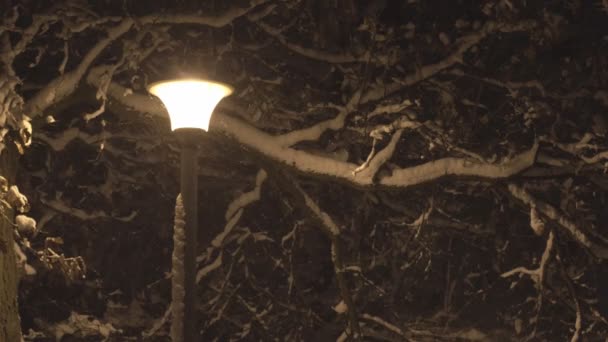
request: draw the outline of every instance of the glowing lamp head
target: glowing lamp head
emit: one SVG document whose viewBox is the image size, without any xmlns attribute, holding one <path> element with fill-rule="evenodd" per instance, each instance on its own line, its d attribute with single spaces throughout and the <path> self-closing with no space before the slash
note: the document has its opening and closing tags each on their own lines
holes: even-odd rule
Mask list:
<svg viewBox="0 0 608 342">
<path fill-rule="evenodd" d="M 197 128 L 207 131 L 209 127 L 209 123 L 213 112 L 218 103 L 225 97 L 229 96 L 234 91 L 231 87 L 224 84 L 200 79 L 183 79 L 158 82 L 150 85 L 149 92 L 157 97 L 162 101 L 166 108 L 170 117 L 171 127 L 173 131 L 182 128 Z"/>
</svg>

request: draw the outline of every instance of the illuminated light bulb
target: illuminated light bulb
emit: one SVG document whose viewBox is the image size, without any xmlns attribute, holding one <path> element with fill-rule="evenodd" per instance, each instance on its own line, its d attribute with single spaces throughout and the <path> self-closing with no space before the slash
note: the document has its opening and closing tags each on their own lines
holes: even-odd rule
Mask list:
<svg viewBox="0 0 608 342">
<path fill-rule="evenodd" d="M 233 90 L 230 86 L 224 84 L 201 79 L 181 79 L 179 80 L 174 80 L 158 82 L 150 85 L 149 92 L 159 98 L 165 106 L 170 117 L 171 129 L 174 131 L 181 128 L 198 128 L 207 131 L 209 127 L 209 123 L 213 112 L 218 103 L 224 98 L 232 94 Z"/>
</svg>

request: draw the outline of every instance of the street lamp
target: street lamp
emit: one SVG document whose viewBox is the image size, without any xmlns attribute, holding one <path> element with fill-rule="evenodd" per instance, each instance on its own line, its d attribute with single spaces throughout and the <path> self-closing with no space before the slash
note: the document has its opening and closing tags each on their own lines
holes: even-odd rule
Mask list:
<svg viewBox="0 0 608 342">
<path fill-rule="evenodd" d="M 170 117 L 171 127 L 179 139 L 181 146 L 181 169 L 180 190 L 185 213 L 185 239 L 183 267 L 184 281 L 184 303 L 182 324 L 179 328 L 178 336 L 183 336 L 183 341 L 173 341 L 176 342 L 197 342 L 198 331 L 196 324 L 196 262 L 198 218 L 197 208 L 198 170 L 197 158 L 198 154 L 197 143 L 203 131 L 208 131 L 209 122 L 214 109 L 221 100 L 232 93 L 232 88 L 224 84 L 201 79 L 177 79 L 153 83 L 149 88 L 149 92 L 159 98 L 165 106 Z"/>
</svg>

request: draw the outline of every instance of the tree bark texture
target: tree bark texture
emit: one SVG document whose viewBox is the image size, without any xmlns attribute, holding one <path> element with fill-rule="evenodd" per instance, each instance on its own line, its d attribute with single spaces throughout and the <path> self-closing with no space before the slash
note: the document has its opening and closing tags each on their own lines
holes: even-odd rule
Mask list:
<svg viewBox="0 0 608 342">
<path fill-rule="evenodd" d="M 5 342 L 18 342 L 22 340 L 21 333 L 20 320 L 18 312 L 18 274 L 16 264 L 16 258 L 14 248 L 13 221 L 14 216 L 13 209 L 2 204 L 0 208 L 1 212 L 0 219 L 0 341 Z M 0 156 L 0 174 L 8 180 L 10 184 L 14 184 L 16 173 L 16 168 L 17 154 L 15 149 L 6 147 Z"/>
</svg>

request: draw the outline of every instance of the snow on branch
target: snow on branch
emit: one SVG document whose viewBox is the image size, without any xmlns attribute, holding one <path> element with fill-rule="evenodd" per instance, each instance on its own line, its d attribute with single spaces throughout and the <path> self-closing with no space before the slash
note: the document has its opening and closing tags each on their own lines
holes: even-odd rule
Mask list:
<svg viewBox="0 0 608 342">
<path fill-rule="evenodd" d="M 411 167 L 393 170 L 392 175 L 381 179 L 380 184 L 389 186 L 404 187 L 425 183 L 448 175 L 459 176 L 467 176 L 494 179 L 507 178 L 523 171 L 534 164 L 536 155 L 538 148 L 538 144 L 534 144 L 529 150 L 523 152 L 509 160 L 499 163 L 486 163 L 475 161 L 465 158 L 444 158 L 432 161 L 419 165 Z"/>
<path fill-rule="evenodd" d="M 118 38 L 130 30 L 133 24 L 133 19 L 124 19 L 121 23 L 107 31 L 107 37 L 101 40 L 90 49 L 85 55 L 80 63 L 75 69 L 60 76 L 51 81 L 41 90 L 25 103 L 24 112 L 32 117 L 42 114 L 46 109 L 65 98 L 73 93 L 89 68 L 93 62 L 106 47 Z"/>
<path fill-rule="evenodd" d="M 343 128 L 347 114 L 346 108 L 341 107 L 337 116 L 332 119 L 320 122 L 310 127 L 294 131 L 274 137 L 279 145 L 285 147 L 289 147 L 299 142 L 306 141 L 313 141 L 318 139 L 325 131 L 330 129 L 335 131 Z"/>
<path fill-rule="evenodd" d="M 376 184 L 369 176 L 363 177 L 358 174 L 352 175 L 358 165 L 311 154 L 303 151 L 281 145 L 286 139 L 278 140 L 277 137 L 264 132 L 238 119 L 222 113 L 220 104 L 220 112 L 216 112 L 212 118 L 210 130 L 218 131 L 234 139 L 239 143 L 256 150 L 270 158 L 290 166 L 302 172 L 323 176 L 328 176 L 343 180 L 359 186 L 366 186 L 379 185 L 404 188 L 435 180 L 445 176 L 464 176 L 497 179 L 510 177 L 534 165 L 538 144 L 534 144 L 530 149 L 515 156 L 511 159 L 500 163 L 487 163 L 471 160 L 467 158 L 444 158 L 428 162 L 424 164 L 393 170 L 392 175 L 379 179 Z M 131 111 L 153 114 L 159 116 L 168 117 L 160 102 L 150 96 L 131 93 L 128 89 L 113 82 L 108 89 L 108 95 L 121 104 L 121 108 L 115 108 L 116 112 L 127 114 Z M 95 84 L 95 79 L 87 78 L 88 82 Z M 302 135 L 310 137 L 307 133 Z M 291 138 L 291 142 L 297 141 Z"/>
<path fill-rule="evenodd" d="M 525 274 L 530 276 L 535 282 L 539 291 L 542 293 L 546 277 L 546 270 L 549 262 L 552 256 L 555 244 L 555 239 L 554 232 L 550 231 L 547 240 L 545 249 L 541 257 L 540 263 L 537 269 L 531 270 L 527 268 L 520 266 L 508 271 L 501 274 L 501 278 L 507 278 L 517 274 Z"/>
<path fill-rule="evenodd" d="M 530 88 L 537 89 L 542 96 L 546 96 L 546 91 L 544 87 L 541 82 L 535 79 L 530 80 L 526 81 L 517 82 L 511 81 L 503 81 L 487 77 L 482 77 L 475 75 L 465 73 L 463 70 L 455 69 L 451 71 L 450 70 L 450 74 L 458 77 L 468 76 L 467 77 L 481 81 L 498 87 L 505 88 L 509 93 L 513 97 L 517 96 L 520 89 L 525 88 Z"/>
<path fill-rule="evenodd" d="M 91 338 L 99 341 L 101 337 L 105 341 L 109 340 L 112 335 L 120 332 L 120 330 L 116 329 L 112 324 L 104 322 L 94 318 L 93 316 L 82 314 L 72 311 L 67 319 L 57 322 L 49 322 L 42 320 L 38 320 L 37 323 L 41 328 L 55 338 L 56 341 L 65 340 L 63 336 L 72 336 L 76 339 L 83 340 Z"/>
<path fill-rule="evenodd" d="M 480 31 L 465 36 L 459 39 L 456 43 L 456 47 L 453 52 L 436 63 L 425 65 L 411 73 L 390 84 L 384 85 L 371 89 L 364 94 L 360 103 L 366 103 L 379 100 L 383 98 L 430 77 L 449 67 L 462 62 L 465 53 L 471 48 L 479 43 L 491 34 L 498 32 L 511 32 L 528 30 L 535 26 L 534 22 L 525 21 L 514 24 L 501 24 L 494 22 L 489 22 L 484 25 Z"/>
<path fill-rule="evenodd" d="M 356 56 L 350 53 L 338 54 L 320 50 L 308 48 L 288 41 L 286 37 L 281 34 L 281 30 L 272 27 L 262 22 L 257 22 L 258 27 L 264 31 L 264 32 L 273 37 L 280 43 L 288 49 L 300 55 L 313 59 L 330 63 L 338 64 L 359 62 L 364 63 L 369 60 L 369 52 L 360 56 Z"/>
<path fill-rule="evenodd" d="M 380 317 L 366 313 L 361 314 L 361 318 L 375 323 L 396 334 L 397 334 L 405 340 L 408 340 L 408 338 L 401 328 L 398 327 L 393 324 L 390 323 Z"/>
<path fill-rule="evenodd" d="M 64 150 L 66 146 L 74 140 L 79 139 L 83 141 L 88 144 L 91 144 L 100 142 L 104 139 L 99 135 L 92 135 L 82 131 L 79 129 L 74 127 L 66 130 L 60 135 L 56 137 L 52 137 L 45 134 L 39 132 L 36 136 L 36 139 L 44 142 L 50 146 L 54 151 L 59 151 Z"/>
<path fill-rule="evenodd" d="M 137 19 L 138 22 L 144 24 L 196 24 L 214 27 L 223 27 L 229 24 L 238 18 L 250 12 L 251 10 L 260 5 L 268 2 L 270 0 L 251 0 L 248 7 L 235 7 L 228 10 L 220 15 L 204 16 L 193 14 L 173 14 L 163 13 L 160 15 L 153 15 L 141 17 Z"/>
<path fill-rule="evenodd" d="M 590 144 L 590 142 L 594 137 L 594 135 L 590 133 L 586 133 L 578 142 L 570 143 L 562 143 L 558 142 L 546 137 L 541 137 L 539 141 L 547 142 L 553 145 L 563 151 L 573 155 L 577 156 L 582 159 L 585 163 L 590 164 L 594 164 L 602 161 L 603 160 L 608 160 L 608 151 L 602 151 L 595 154 L 589 157 L 585 156 L 584 153 L 587 150 L 591 150 L 595 151 L 600 149 L 600 145 Z"/>
<path fill-rule="evenodd" d="M 239 196 L 230 203 L 225 214 L 226 223 L 223 230 L 214 237 L 209 248 L 202 255 L 197 258 L 198 262 L 210 261 L 212 256 L 213 252 L 219 250 L 214 261 L 208 263 L 197 272 L 197 284 L 204 277 L 214 270 L 218 268 L 222 265 L 222 249 L 225 239 L 234 229 L 242 216 L 245 207 L 259 200 L 261 196 L 261 188 L 267 177 L 266 170 L 260 169 L 256 176 L 256 181 L 254 189 Z"/>
<path fill-rule="evenodd" d="M 256 201 L 260 199 L 261 191 L 261 187 L 267 176 L 266 170 L 260 169 L 256 176 L 255 188 L 251 191 L 243 194 L 230 203 L 226 212 L 225 217 L 227 221 L 234 216 L 237 211 Z"/>
<path fill-rule="evenodd" d="M 373 155 L 375 148 L 373 148 L 369 158 L 365 163 L 353 171 L 353 175 L 358 177 L 362 179 L 367 179 L 367 181 L 372 182 L 374 177 L 378 171 L 392 156 L 395 150 L 397 144 L 403 132 L 403 129 L 398 129 L 393 135 L 389 143 L 383 150 L 379 152 L 374 156 Z"/>
<path fill-rule="evenodd" d="M 344 275 L 345 266 L 341 250 L 340 229 L 331 217 L 319 207 L 305 191 L 294 181 L 292 182 L 294 193 L 302 199 L 305 204 L 307 209 L 315 216 L 322 226 L 321 227 L 328 237 L 331 243 L 331 257 L 337 282 L 339 287 L 342 300 L 338 307 L 346 305 L 340 312 L 347 311 L 349 322 L 349 327 L 348 331 L 352 334 L 354 339 L 357 341 L 361 334 L 353 298 L 346 279 Z"/>
<path fill-rule="evenodd" d="M 91 212 L 87 212 L 81 209 L 70 207 L 61 201 L 57 199 L 51 200 L 41 198 L 40 201 L 49 208 L 61 213 L 69 215 L 77 218 L 81 220 L 106 219 L 110 219 L 125 222 L 129 222 L 133 220 L 137 215 L 136 211 L 131 212 L 129 215 L 122 217 L 118 217 L 112 216 L 100 210 L 95 210 Z"/>
<path fill-rule="evenodd" d="M 57 19 L 55 16 L 49 15 L 33 15 L 32 18 L 32 23 L 26 28 L 22 30 L 18 30 L 21 34 L 21 39 L 14 45 L 12 49 L 7 51 L 3 51 L 3 53 L 8 53 L 12 59 L 25 51 L 27 47 L 32 41 L 36 35 L 38 33 Z M 14 22 L 10 26 L 11 30 L 17 30 Z M 15 16 L 15 21 L 17 18 Z M 0 30 L 0 35 L 2 32 Z M 17 13 L 14 14 L 18 15 Z"/>
<path fill-rule="evenodd" d="M 555 207 L 536 198 L 523 188 L 515 184 L 512 183 L 507 186 L 512 195 L 531 207 L 535 207 L 538 211 L 551 220 L 555 222 L 568 231 L 571 237 L 586 248 L 597 257 L 604 259 L 608 259 L 608 243 L 601 238 L 591 236 L 585 230 L 564 214 L 557 210 Z"/>
</svg>

